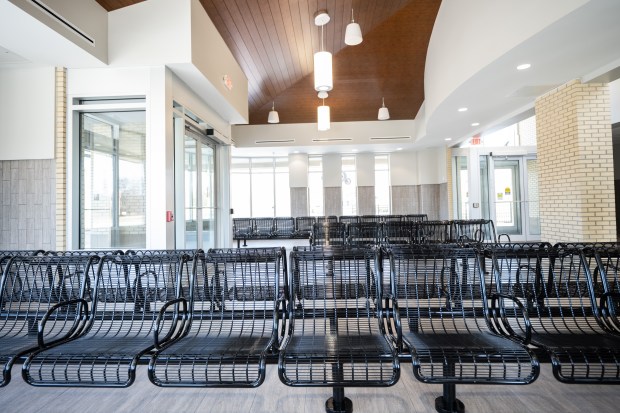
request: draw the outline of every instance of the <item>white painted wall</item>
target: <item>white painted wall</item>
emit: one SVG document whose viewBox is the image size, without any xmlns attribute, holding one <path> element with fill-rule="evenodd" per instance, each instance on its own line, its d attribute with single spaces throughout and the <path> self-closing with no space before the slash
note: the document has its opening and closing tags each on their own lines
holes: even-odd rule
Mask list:
<svg viewBox="0 0 620 413">
<path fill-rule="evenodd" d="M 519 44 L 590 0 L 550 0 L 542 2 L 538 0 L 505 1 L 487 0 L 444 0 L 441 5 L 435 22 L 426 57 L 425 76 L 425 111 L 427 117 L 432 115 L 437 107 L 462 83 L 507 52 Z"/>
<path fill-rule="evenodd" d="M 0 38 L 4 47 L 32 62 L 51 65 L 69 67 L 101 67 L 108 61 L 108 12 L 94 0 L 46 0 L 42 2 L 94 40 L 94 44 L 87 41 L 64 24 L 51 16 L 29 0 L 6 0 L 0 2 Z"/>
<path fill-rule="evenodd" d="M 324 187 L 340 187 L 342 184 L 342 160 L 340 154 L 325 154 L 322 158 L 323 184 Z"/>
<path fill-rule="evenodd" d="M 609 83 L 610 92 L 611 108 L 611 123 L 614 124 L 620 122 L 620 79 L 619 79 Z"/>
<path fill-rule="evenodd" d="M 298 188 L 296 187 L 307 188 L 308 186 L 308 154 L 290 154 L 288 158 L 289 166 L 289 186 L 292 188 Z"/>
<path fill-rule="evenodd" d="M 51 67 L 20 66 L 8 68 L 0 68 L 0 148 L 0 160 L 43 159 L 54 159 L 55 129 L 55 69 Z"/>
<path fill-rule="evenodd" d="M 417 152 L 407 151 L 401 151 L 390 154 L 390 182 L 392 186 L 418 185 L 418 167 Z"/>
<path fill-rule="evenodd" d="M 110 51 L 109 56 L 110 65 L 118 67 L 139 66 L 168 66 L 202 101 L 209 102 L 213 111 L 228 123 L 246 123 L 248 119 L 248 92 L 247 79 L 198 0 L 150 0 L 109 12 Z M 233 87 L 230 91 L 222 84 L 223 78 L 227 73 L 233 80 Z M 227 126 L 220 126 L 221 133 L 226 133 Z"/>
<path fill-rule="evenodd" d="M 356 155 L 356 161 L 357 183 L 358 186 L 375 186 L 375 155 L 372 153 L 364 153 Z"/>
</svg>

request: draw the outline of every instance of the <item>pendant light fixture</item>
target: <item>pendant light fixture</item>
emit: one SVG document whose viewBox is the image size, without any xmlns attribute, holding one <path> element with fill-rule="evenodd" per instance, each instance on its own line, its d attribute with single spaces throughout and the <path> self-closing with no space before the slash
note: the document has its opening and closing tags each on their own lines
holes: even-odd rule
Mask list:
<svg viewBox="0 0 620 413">
<path fill-rule="evenodd" d="M 382 107 L 379 108 L 378 115 L 378 120 L 387 120 L 390 118 L 389 111 L 387 107 L 385 107 L 384 98 L 382 98 Z"/>
<path fill-rule="evenodd" d="M 361 29 L 359 24 L 354 21 L 353 14 L 353 8 L 351 12 L 352 19 L 351 17 L 351 22 L 347 25 L 345 33 L 345 37 L 344 41 L 346 45 L 352 46 L 360 44 L 363 40 Z"/>
<path fill-rule="evenodd" d="M 323 105 L 317 107 L 317 123 L 319 131 L 326 131 L 330 129 L 330 107 L 325 105 L 324 100 L 323 101 Z"/>
<path fill-rule="evenodd" d="M 326 11 L 322 10 L 315 14 L 315 25 L 320 26 L 321 28 L 321 47 L 320 51 L 314 54 L 314 87 L 317 92 L 324 91 L 331 91 L 333 87 L 332 64 L 332 54 L 324 50 L 323 41 L 323 28 L 330 20 L 330 18 Z"/>
<path fill-rule="evenodd" d="M 272 110 L 269 112 L 268 117 L 268 123 L 273 123 L 271 124 L 279 123 L 279 115 L 277 111 L 275 111 L 275 102 L 273 102 L 272 105 Z"/>
</svg>

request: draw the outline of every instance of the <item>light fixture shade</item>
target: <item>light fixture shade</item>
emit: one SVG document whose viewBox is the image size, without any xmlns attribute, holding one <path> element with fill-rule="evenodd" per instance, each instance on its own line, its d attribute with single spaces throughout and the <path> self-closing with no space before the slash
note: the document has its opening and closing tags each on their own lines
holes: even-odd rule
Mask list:
<svg viewBox="0 0 620 413">
<path fill-rule="evenodd" d="M 314 86 L 316 91 L 331 91 L 333 87 L 332 66 L 332 56 L 330 52 L 325 51 L 321 51 L 314 54 Z"/>
<path fill-rule="evenodd" d="M 378 120 L 387 120 L 390 118 L 389 111 L 387 107 L 385 107 L 384 99 L 382 99 L 382 107 L 379 108 L 378 115 Z"/>
<path fill-rule="evenodd" d="M 325 105 L 321 105 L 323 106 L 318 106 L 317 111 L 317 115 L 318 131 L 326 131 L 330 129 L 330 107 Z"/>
<path fill-rule="evenodd" d="M 268 118 L 268 123 L 279 123 L 279 115 L 277 111 L 273 110 L 272 109 L 269 113 Z"/>
<path fill-rule="evenodd" d="M 360 44 L 363 40 L 361 29 L 359 23 L 352 22 L 347 25 L 345 33 L 345 44 L 352 46 Z"/>
<path fill-rule="evenodd" d="M 269 113 L 268 118 L 268 123 L 279 123 L 279 116 L 277 111 L 275 111 L 275 102 L 273 102 L 272 105 L 272 109 Z"/>
<path fill-rule="evenodd" d="M 389 111 L 387 107 L 381 107 L 378 112 L 378 120 L 387 120 L 390 118 Z"/>
</svg>

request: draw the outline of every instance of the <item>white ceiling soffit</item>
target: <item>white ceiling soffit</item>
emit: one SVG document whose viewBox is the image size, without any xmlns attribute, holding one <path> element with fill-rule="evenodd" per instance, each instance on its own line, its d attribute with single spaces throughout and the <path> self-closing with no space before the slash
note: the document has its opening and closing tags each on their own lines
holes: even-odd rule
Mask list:
<svg viewBox="0 0 620 413">
<path fill-rule="evenodd" d="M 107 12 L 94 1 L 90 2 L 81 1 L 69 4 L 73 8 L 82 10 L 88 6 L 93 13 L 81 13 L 85 18 L 82 24 L 78 24 L 64 13 L 54 9 L 53 5 L 59 6 L 61 2 L 53 1 L 11 0 L 12 1 L 0 1 L 0 45 L 14 53 L 33 63 L 76 68 L 81 67 L 102 67 L 106 65 L 107 57 Z"/>
<path fill-rule="evenodd" d="M 530 110 L 534 105 L 535 98 L 559 85 L 594 72 L 600 68 L 608 66 L 620 58 L 620 48 L 617 43 L 620 38 L 620 25 L 617 20 L 620 15 L 620 0 L 597 0 L 590 2 L 568 14 L 507 52 L 480 70 L 453 90 L 436 108 L 432 114 L 427 113 L 426 134 L 421 141 L 437 145 L 444 143 L 444 138 L 452 138 L 453 143 L 467 138 L 481 130 L 486 130 L 508 118 L 518 117 L 518 113 Z M 531 69 L 520 71 L 516 70 L 516 66 L 522 63 L 531 63 Z M 467 107 L 468 111 L 458 112 L 460 107 Z M 472 123 L 480 123 L 475 128 Z"/>
</svg>

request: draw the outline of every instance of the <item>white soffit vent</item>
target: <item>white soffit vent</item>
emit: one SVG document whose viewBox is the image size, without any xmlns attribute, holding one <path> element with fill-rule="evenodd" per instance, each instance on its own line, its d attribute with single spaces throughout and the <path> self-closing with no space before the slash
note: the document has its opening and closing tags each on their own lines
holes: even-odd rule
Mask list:
<svg viewBox="0 0 620 413">
<path fill-rule="evenodd" d="M 370 137 L 369 139 L 372 141 L 377 141 L 396 140 L 410 140 L 411 138 L 411 136 L 386 136 L 384 137 Z"/>
<path fill-rule="evenodd" d="M 90 36 L 66 19 L 43 2 L 44 1 L 37 0 L 31 0 L 32 3 L 37 6 L 45 13 L 52 18 L 68 28 L 79 36 L 91 45 L 95 47 L 95 40 Z"/>
<path fill-rule="evenodd" d="M 315 138 L 311 140 L 314 142 L 335 142 L 350 141 L 354 140 L 351 138 Z"/>
<path fill-rule="evenodd" d="M 257 140 L 256 139 L 255 144 L 265 144 L 284 143 L 294 143 L 295 141 L 295 139 L 283 139 L 281 140 Z"/>
</svg>

